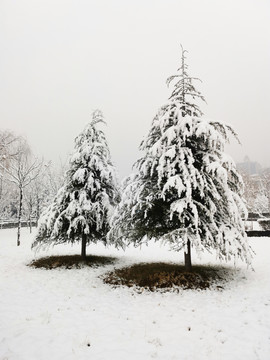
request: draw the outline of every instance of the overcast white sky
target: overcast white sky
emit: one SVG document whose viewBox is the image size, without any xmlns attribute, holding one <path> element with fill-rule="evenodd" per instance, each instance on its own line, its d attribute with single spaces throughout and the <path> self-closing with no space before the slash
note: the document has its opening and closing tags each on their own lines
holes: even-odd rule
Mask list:
<svg viewBox="0 0 270 360">
<path fill-rule="evenodd" d="M 35 153 L 56 161 L 73 151 L 74 139 L 90 119 L 91 112 L 98 107 L 103 111 L 107 124 L 106 132 L 114 162 L 117 166 L 121 177 L 129 174 L 132 165 L 139 155 L 138 145 L 148 131 L 151 121 L 159 107 L 166 101 L 170 93 L 165 84 L 166 78 L 175 72 L 180 62 L 180 42 L 189 51 L 188 56 L 189 71 L 191 75 L 201 78 L 203 82 L 199 87 L 207 101 L 207 106 L 202 107 L 206 116 L 232 124 L 239 135 L 243 147 L 235 144 L 227 149 L 237 162 L 246 155 L 270 167 L 270 107 L 270 0 L 85 0 L 0 0 L 0 129 L 7 129 L 26 136 Z"/>
</svg>

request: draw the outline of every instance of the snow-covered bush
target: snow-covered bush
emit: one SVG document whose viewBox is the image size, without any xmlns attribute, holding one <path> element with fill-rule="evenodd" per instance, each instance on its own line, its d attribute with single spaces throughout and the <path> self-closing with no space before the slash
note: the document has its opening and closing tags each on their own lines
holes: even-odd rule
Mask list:
<svg viewBox="0 0 270 360">
<path fill-rule="evenodd" d="M 114 207 L 120 199 L 119 190 L 114 168 L 105 136 L 103 131 L 98 129 L 97 126 L 104 122 L 102 113 L 97 109 L 93 114 L 93 119 L 86 127 L 82 133 L 75 139 L 75 150 L 70 160 L 69 169 L 66 173 L 65 177 L 64 184 L 59 190 L 53 202 L 42 215 L 39 224 L 37 236 L 32 246 L 37 248 L 52 244 L 80 241 L 82 245 L 82 257 L 85 258 L 86 254 L 86 244 L 90 242 L 96 242 L 99 240 L 106 242 L 106 235 L 109 230 L 109 222 Z"/>
<path fill-rule="evenodd" d="M 161 239 L 170 244 L 171 248 L 178 251 L 186 248 L 185 259 L 186 269 L 191 271 L 191 246 L 198 251 L 215 249 L 220 259 L 228 260 L 232 257 L 239 257 L 248 263 L 250 262 L 250 252 L 242 219 L 246 213 L 246 208 L 241 199 L 243 188 L 242 180 L 236 169 L 234 162 L 230 157 L 224 154 L 224 146 L 229 139 L 230 135 L 237 136 L 232 128 L 218 121 L 210 121 L 204 118 L 200 109 L 192 100 L 196 98 L 204 99 L 200 92 L 196 90 L 193 84 L 194 79 L 187 75 L 185 60 L 185 51 L 182 51 L 182 65 L 179 69 L 180 73 L 169 78 L 167 83 L 176 80 L 173 92 L 167 103 L 162 106 L 153 120 L 148 136 L 141 144 L 140 148 L 144 153 L 143 157 L 136 162 L 137 170 L 126 182 L 122 199 L 112 220 L 113 227 L 109 234 L 109 238 L 119 246 L 132 243 L 138 245 L 151 239 Z"/>
<path fill-rule="evenodd" d="M 268 218 L 264 218 L 266 219 L 259 219 L 258 222 L 261 227 L 264 231 L 266 231 L 270 230 L 270 219 Z"/>
</svg>

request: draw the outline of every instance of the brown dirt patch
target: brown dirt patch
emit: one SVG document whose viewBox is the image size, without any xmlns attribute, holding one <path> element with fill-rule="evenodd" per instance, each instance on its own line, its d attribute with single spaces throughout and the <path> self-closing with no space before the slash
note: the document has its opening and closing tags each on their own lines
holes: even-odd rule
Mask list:
<svg viewBox="0 0 270 360">
<path fill-rule="evenodd" d="M 172 288 L 177 289 L 206 289 L 213 285 L 218 289 L 223 289 L 223 285 L 226 279 L 230 278 L 234 270 L 229 268 L 209 266 L 202 266 L 194 265 L 192 273 L 186 272 L 183 265 L 164 263 L 141 263 L 128 267 L 122 268 L 106 274 L 103 280 L 104 282 L 115 286 L 124 285 L 130 287 L 136 287 L 153 291 L 157 289 L 171 290 Z"/>
<path fill-rule="evenodd" d="M 83 261 L 80 255 L 64 255 L 62 256 L 53 256 L 41 258 L 33 261 L 29 264 L 29 266 L 37 268 L 53 269 L 62 267 L 68 269 L 81 268 L 85 266 L 96 267 L 112 264 L 117 260 L 116 258 L 103 256 L 97 256 L 91 255 L 87 256 L 85 261 Z"/>
</svg>

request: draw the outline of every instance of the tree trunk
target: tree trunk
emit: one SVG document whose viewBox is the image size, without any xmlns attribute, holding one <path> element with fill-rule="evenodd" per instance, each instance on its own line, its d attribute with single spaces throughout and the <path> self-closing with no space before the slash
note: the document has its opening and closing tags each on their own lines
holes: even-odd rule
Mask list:
<svg viewBox="0 0 270 360">
<path fill-rule="evenodd" d="M 82 241 L 81 252 L 81 256 L 84 261 L 86 260 L 86 242 L 87 244 L 86 237 L 86 236 L 83 232 L 82 237 Z"/>
<path fill-rule="evenodd" d="M 3 175 L 0 175 L 0 200 L 2 198 L 3 188 Z"/>
<path fill-rule="evenodd" d="M 29 218 L 29 227 L 30 235 L 32 232 L 32 221 L 30 216 Z"/>
<path fill-rule="evenodd" d="M 186 252 L 184 253 L 185 265 L 185 270 L 188 272 L 192 272 L 191 254 L 191 247 L 190 240 L 188 240 L 187 243 L 187 254 Z"/>
<path fill-rule="evenodd" d="M 36 217 L 36 223 L 37 225 L 40 215 L 40 200 L 37 196 L 37 202 Z"/>
<path fill-rule="evenodd" d="M 17 238 L 17 246 L 20 246 L 20 240 L 21 224 L 21 220 L 22 208 L 23 194 L 23 190 L 21 186 L 19 189 L 20 193 L 19 204 L 18 221 L 18 225 Z"/>
</svg>

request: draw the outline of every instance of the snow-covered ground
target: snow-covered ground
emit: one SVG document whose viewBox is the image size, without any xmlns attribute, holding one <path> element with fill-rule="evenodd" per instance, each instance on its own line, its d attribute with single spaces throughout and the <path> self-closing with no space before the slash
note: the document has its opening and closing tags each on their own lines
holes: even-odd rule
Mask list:
<svg viewBox="0 0 270 360">
<path fill-rule="evenodd" d="M 177 293 L 146 293 L 139 294 L 132 289 L 124 288 L 113 288 L 103 283 L 99 276 L 112 269 L 113 265 L 94 269 L 88 268 L 67 270 L 61 269 L 50 270 L 34 269 L 26 266 L 35 256 L 30 247 L 33 236 L 23 229 L 20 248 L 16 246 L 16 229 L 0 230 L 0 360 L 53 360 L 108 359 L 127 360 L 156 359 L 221 360 L 226 359 L 238 360 L 270 360 L 270 238 L 255 238 L 250 241 L 253 248 L 257 253 L 253 263 L 255 271 L 247 270 L 244 264 L 237 264 L 241 270 L 234 281 L 226 285 L 224 291 L 212 290 L 200 291 L 188 290 Z M 184 254 L 171 252 L 157 244 L 139 249 L 129 248 L 125 253 L 112 248 L 106 249 L 100 245 L 91 245 L 88 249 L 88 253 L 100 255 L 113 255 L 119 258 L 118 267 L 140 261 L 181 261 Z M 40 252 L 35 257 L 40 257 L 51 254 L 79 253 L 79 246 L 55 246 L 47 253 Z M 194 261 L 217 263 L 214 256 L 204 255 L 202 259 Z"/>
</svg>

